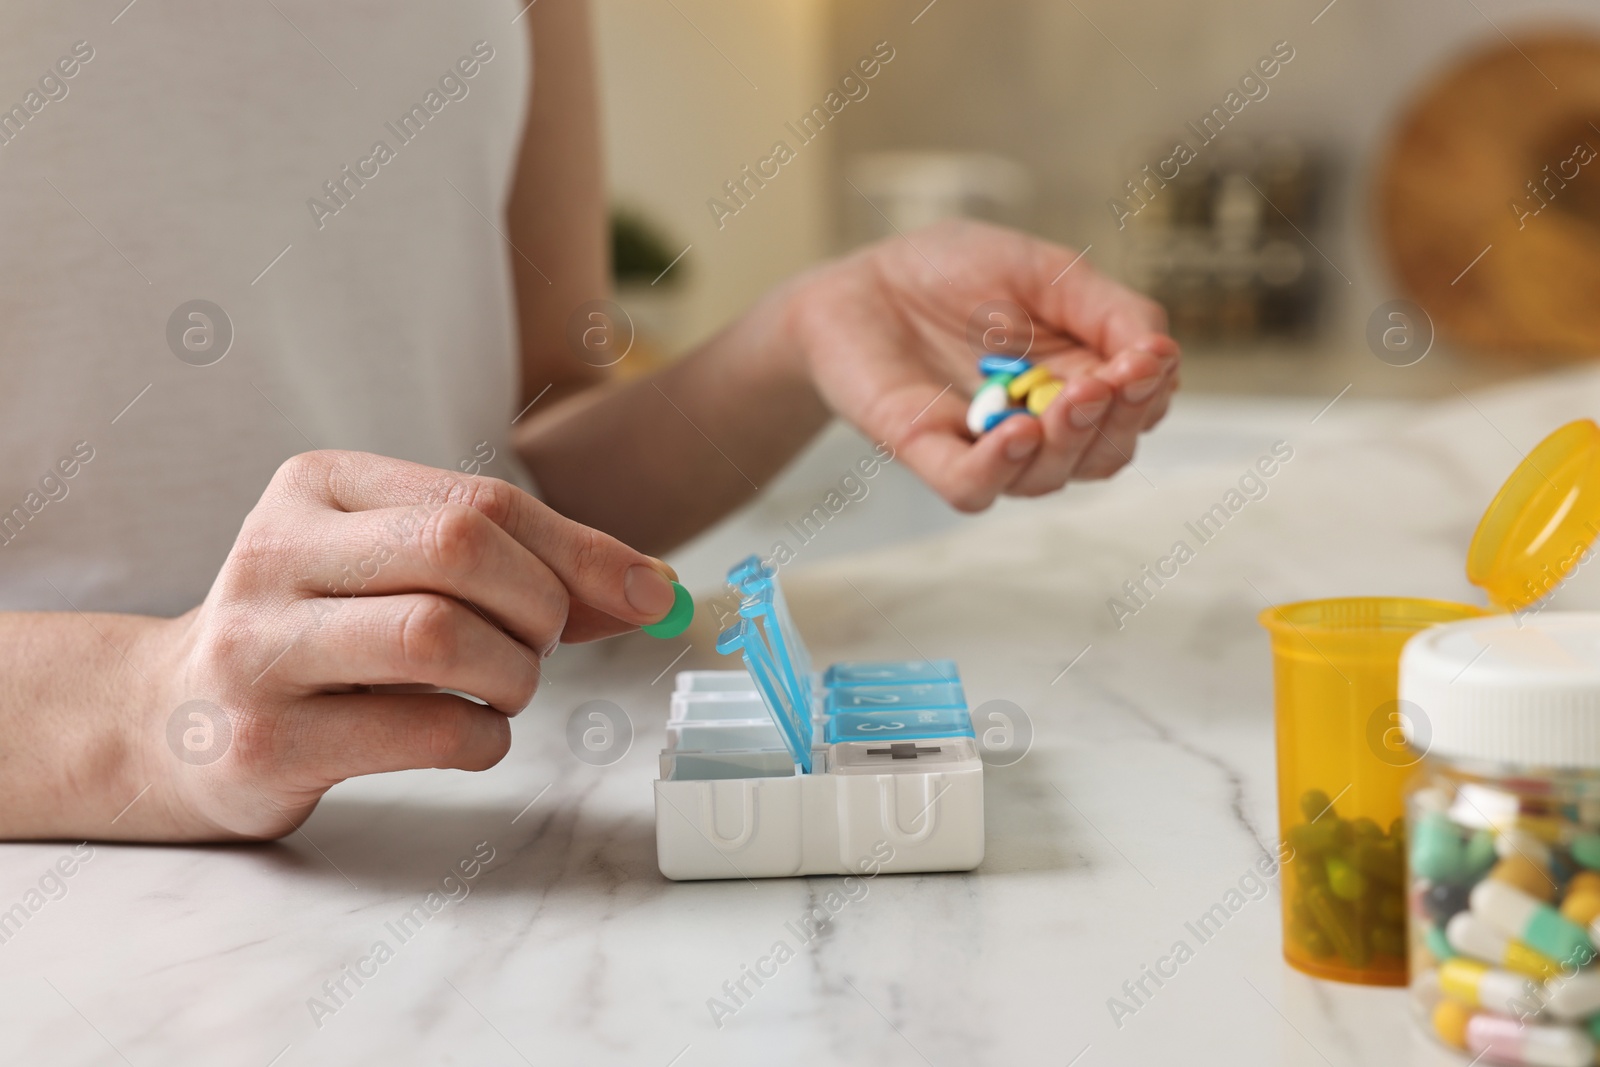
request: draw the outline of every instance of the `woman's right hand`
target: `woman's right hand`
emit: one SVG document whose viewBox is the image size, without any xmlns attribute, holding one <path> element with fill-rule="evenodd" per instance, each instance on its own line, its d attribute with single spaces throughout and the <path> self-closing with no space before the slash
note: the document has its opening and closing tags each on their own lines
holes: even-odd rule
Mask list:
<svg viewBox="0 0 1600 1067">
<path fill-rule="evenodd" d="M 591 640 L 660 620 L 672 606 L 671 568 L 598 531 L 572 522 L 511 484 L 362 453 L 323 451 L 294 456 L 281 467 L 250 514 L 204 603 L 167 624 L 153 648 L 156 693 L 134 744 L 152 794 L 128 811 L 123 833 L 147 839 L 275 838 L 288 833 L 307 818 L 326 789 L 351 776 L 411 768 L 488 769 L 509 747 L 509 718 L 527 705 L 540 683 L 540 664 L 562 642 Z M 481 704 L 440 689 L 473 694 Z"/>
</svg>

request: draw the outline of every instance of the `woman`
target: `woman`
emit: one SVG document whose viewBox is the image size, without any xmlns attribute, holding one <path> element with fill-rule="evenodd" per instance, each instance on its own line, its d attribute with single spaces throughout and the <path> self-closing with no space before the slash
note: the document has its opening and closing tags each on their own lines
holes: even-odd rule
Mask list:
<svg viewBox="0 0 1600 1067">
<path fill-rule="evenodd" d="M 557 644 L 611 635 L 660 619 L 671 604 L 670 568 L 654 558 L 743 502 L 836 414 L 887 446 L 955 508 L 980 511 L 1000 494 L 1035 495 L 1117 471 L 1168 405 L 1178 358 L 1159 307 L 1099 276 L 1069 250 L 991 226 L 949 225 L 877 244 L 789 281 L 670 369 L 625 385 L 609 384 L 570 337 L 607 290 L 604 198 L 587 15 L 580 3 L 479 0 L 404 12 L 370 2 L 215 5 L 199 0 L 129 5 L 111 19 L 97 4 L 65 2 L 9 14 L 0 68 L 35 81 L 0 120 L 0 311 L 8 386 L 0 579 L 4 694 L 0 704 L 0 836 L 192 840 L 280 837 L 305 819 L 328 787 L 352 775 L 416 767 L 489 768 L 508 751 L 508 718 L 528 703 Z M 1010 419 L 975 442 L 964 431 L 965 400 L 979 379 L 965 333 L 974 309 L 996 298 L 1022 306 L 1038 331 L 1033 350 L 1068 382 L 1040 419 Z"/>
</svg>

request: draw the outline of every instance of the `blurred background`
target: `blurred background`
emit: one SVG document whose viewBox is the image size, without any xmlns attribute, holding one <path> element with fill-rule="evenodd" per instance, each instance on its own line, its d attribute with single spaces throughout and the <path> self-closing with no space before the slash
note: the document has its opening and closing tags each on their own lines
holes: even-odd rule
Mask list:
<svg viewBox="0 0 1600 1067">
<path fill-rule="evenodd" d="M 1085 251 L 1088 263 L 1156 295 L 1168 308 L 1186 356 L 1177 419 L 1150 441 L 1140 465 L 1177 457 L 1207 435 L 1206 419 L 1249 423 L 1247 398 L 1319 409 L 1338 394 L 1380 405 L 1447 396 L 1582 360 L 1600 346 L 1600 164 L 1588 166 L 1579 144 L 1600 148 L 1600 6 L 1556 0 L 1326 0 L 1115 3 L 1111 0 L 793 0 L 753 5 L 706 0 L 596 0 L 610 183 L 618 210 L 619 297 L 649 343 L 639 367 L 697 342 L 782 278 L 863 242 L 954 214 L 1001 220 Z M 798 466 L 753 509 L 734 535 L 750 542 L 858 446 L 836 432 Z M 819 130 L 801 123 L 875 48 L 893 54 Z M 879 518 L 935 526 L 955 519 L 906 481 Z M 794 156 L 762 185 L 747 179 L 783 140 Z M 829 551 L 861 544 L 843 535 Z"/>
</svg>

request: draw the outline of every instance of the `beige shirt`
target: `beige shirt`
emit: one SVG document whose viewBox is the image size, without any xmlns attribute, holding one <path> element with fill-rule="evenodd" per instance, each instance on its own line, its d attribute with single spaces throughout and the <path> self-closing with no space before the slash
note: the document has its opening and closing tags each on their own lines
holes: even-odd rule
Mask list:
<svg viewBox="0 0 1600 1067">
<path fill-rule="evenodd" d="M 181 613 L 203 598 L 244 517 L 284 458 L 315 447 L 356 449 L 525 480 L 506 445 L 519 394 L 509 250 L 499 234 L 524 121 L 530 58 L 525 24 L 511 0 L 395 4 L 378 0 L 137 0 L 125 9 L 84 0 L 8 5 L 0 26 L 0 608 Z"/>
</svg>

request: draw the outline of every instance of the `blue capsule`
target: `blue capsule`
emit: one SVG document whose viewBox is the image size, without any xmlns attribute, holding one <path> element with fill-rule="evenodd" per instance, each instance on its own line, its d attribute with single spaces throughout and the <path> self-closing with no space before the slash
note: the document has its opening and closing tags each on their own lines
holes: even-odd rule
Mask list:
<svg viewBox="0 0 1600 1067">
<path fill-rule="evenodd" d="M 986 433 L 1011 416 L 1028 413 L 1023 408 L 1011 407 L 985 417 L 983 429 Z"/>
<path fill-rule="evenodd" d="M 979 372 L 986 376 L 999 374 L 1014 376 L 1022 373 L 1032 367 L 1032 363 L 1022 356 L 988 353 L 979 357 Z"/>
</svg>

